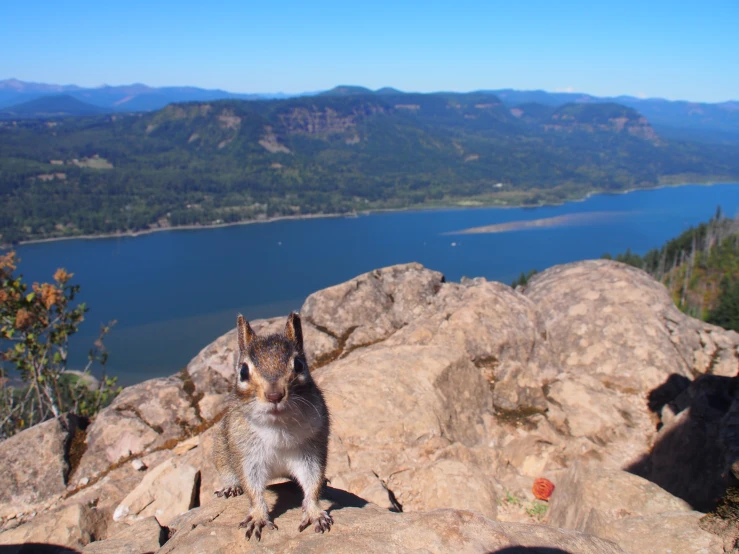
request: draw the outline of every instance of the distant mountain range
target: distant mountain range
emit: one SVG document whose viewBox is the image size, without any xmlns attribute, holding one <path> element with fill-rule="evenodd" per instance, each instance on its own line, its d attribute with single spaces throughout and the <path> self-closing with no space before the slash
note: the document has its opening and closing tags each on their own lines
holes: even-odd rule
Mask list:
<svg viewBox="0 0 739 554">
<path fill-rule="evenodd" d="M 381 88 L 375 91 L 359 86 L 339 86 L 326 92 L 293 94 L 275 93 L 249 94 L 189 87 L 150 87 L 142 84 L 85 88 L 74 85 L 60 85 L 24 82 L 14 79 L 0 80 L 0 119 L 46 118 L 56 116 L 90 115 L 94 113 L 141 112 L 158 110 L 171 103 L 231 99 L 251 100 L 282 99 L 299 96 L 326 95 L 330 96 L 375 95 L 381 96 L 409 94 L 390 87 Z M 497 96 L 509 109 L 520 109 L 523 104 L 529 115 L 535 111 L 546 112 L 546 107 L 553 108 L 567 104 L 614 103 L 633 108 L 646 117 L 659 135 L 670 139 L 730 144 L 739 144 L 739 100 L 719 103 L 705 103 L 648 98 L 644 99 L 631 96 L 597 97 L 589 94 L 499 89 L 478 92 Z M 44 98 L 43 102 L 36 104 L 28 102 Z"/>
<path fill-rule="evenodd" d="M 152 87 L 142 84 L 137 84 L 118 86 L 105 86 L 93 88 L 85 88 L 74 85 L 61 85 L 23 82 L 16 79 L 0 80 L 0 110 L 5 111 L 10 107 L 42 97 L 57 97 L 68 96 L 88 104 L 105 109 L 109 112 L 127 112 L 154 111 L 174 102 L 205 101 L 224 99 L 237 99 L 252 100 L 274 98 L 285 98 L 291 96 L 282 93 L 264 94 L 249 94 L 233 93 L 221 90 L 212 90 L 193 87 Z"/>
<path fill-rule="evenodd" d="M 7 119 L 49 118 L 83 116 L 110 113 L 108 109 L 84 102 L 68 94 L 43 96 L 0 110 L 0 118 Z"/>
</svg>

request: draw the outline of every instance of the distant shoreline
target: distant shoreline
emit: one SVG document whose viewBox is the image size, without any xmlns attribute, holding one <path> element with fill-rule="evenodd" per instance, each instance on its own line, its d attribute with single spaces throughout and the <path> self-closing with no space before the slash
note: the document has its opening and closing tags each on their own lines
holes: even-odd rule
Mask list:
<svg viewBox="0 0 739 554">
<path fill-rule="evenodd" d="M 94 240 L 118 238 L 132 238 L 160 232 L 205 230 L 245 225 L 277 222 L 287 220 L 300 220 L 330 218 L 351 218 L 376 213 L 426 211 L 452 209 L 481 209 L 496 208 L 503 209 L 526 208 L 536 208 L 550 206 L 560 206 L 568 203 L 583 202 L 593 196 L 604 195 L 628 194 L 634 192 L 656 190 L 671 187 L 692 186 L 739 185 L 739 183 L 727 182 L 716 182 L 698 183 L 687 183 L 664 184 L 646 188 L 635 188 L 614 192 L 599 190 L 589 191 L 582 197 L 555 203 L 547 203 L 532 205 L 517 204 L 511 205 L 482 204 L 478 206 L 463 206 L 452 204 L 440 206 L 397 208 L 380 208 L 348 213 L 324 214 L 312 214 L 281 216 L 255 220 L 248 220 L 229 223 L 211 224 L 195 224 L 149 229 L 133 232 L 121 232 L 102 234 L 93 234 L 33 239 L 21 241 L 15 245 L 6 245 L 0 244 L 0 249 L 11 249 L 18 246 L 72 240 Z"/>
<path fill-rule="evenodd" d="M 354 217 L 350 214 L 307 214 L 303 215 L 281 216 L 257 220 L 248 220 L 236 222 L 215 224 L 195 224 L 155 228 L 132 232 L 121 232 L 102 234 L 94 234 L 44 238 L 20 241 L 17 245 L 26 245 L 71 240 L 93 240 L 117 238 L 133 238 L 158 232 L 177 231 L 188 231 L 212 229 L 244 225 L 277 222 L 275 221 L 343 217 Z M 8 248 L 8 245 L 0 245 L 3 248 Z M 372 212 L 362 212 L 363 214 Z"/>
</svg>

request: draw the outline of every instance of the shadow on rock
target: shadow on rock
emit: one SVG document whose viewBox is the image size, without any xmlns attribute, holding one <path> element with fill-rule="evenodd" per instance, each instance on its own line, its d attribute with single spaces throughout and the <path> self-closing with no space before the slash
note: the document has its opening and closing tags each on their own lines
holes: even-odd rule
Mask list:
<svg viewBox="0 0 739 554">
<path fill-rule="evenodd" d="M 71 548 L 59 545 L 38 543 L 25 543 L 23 544 L 18 544 L 0 545 L 0 554 L 79 554 L 79 551 Z"/>
<path fill-rule="evenodd" d="M 572 554 L 566 550 L 562 550 L 561 548 L 551 548 L 544 546 L 511 546 L 492 552 L 488 552 L 488 554 Z"/>
<path fill-rule="evenodd" d="M 710 375 L 701 376 L 692 382 L 682 376 L 673 374 L 661 385 L 652 391 L 648 398 L 648 407 L 660 418 L 659 431 L 652 451 L 626 469 L 630 472 L 650 480 L 672 494 L 688 502 L 694 509 L 705 512 L 712 510 L 728 488 L 737 481 L 737 476 L 732 475 L 732 467 L 739 459 L 739 378 Z"/>
<path fill-rule="evenodd" d="M 304 495 L 302 489 L 293 481 L 286 482 L 268 486 L 268 490 L 272 491 L 276 496 L 276 501 L 270 512 L 270 516 L 275 519 L 291 509 L 301 507 Z M 327 511 L 330 512 L 337 508 L 345 508 L 350 507 L 361 508 L 367 505 L 367 501 L 358 496 L 346 491 L 325 485 L 321 498 L 331 501 L 331 505 Z"/>
<path fill-rule="evenodd" d="M 673 414 L 677 414 L 687 407 L 678 408 L 676 401 L 690 386 L 692 381 L 683 375 L 676 374 L 672 374 L 663 384 L 651 391 L 648 397 L 648 407 L 651 412 L 661 417 L 663 410 L 666 406 L 670 409 Z M 658 431 L 665 424 L 662 420 L 658 424 Z"/>
</svg>

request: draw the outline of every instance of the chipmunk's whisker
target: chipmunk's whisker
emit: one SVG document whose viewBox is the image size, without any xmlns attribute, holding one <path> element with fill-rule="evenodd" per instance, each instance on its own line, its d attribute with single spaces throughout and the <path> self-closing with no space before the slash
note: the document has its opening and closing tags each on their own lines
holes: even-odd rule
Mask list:
<svg viewBox="0 0 739 554">
<path fill-rule="evenodd" d="M 297 402 L 302 403 L 315 411 L 318 417 L 321 418 L 321 414 L 316 406 L 307 401 L 306 399 L 298 396 L 293 397 Z"/>
</svg>

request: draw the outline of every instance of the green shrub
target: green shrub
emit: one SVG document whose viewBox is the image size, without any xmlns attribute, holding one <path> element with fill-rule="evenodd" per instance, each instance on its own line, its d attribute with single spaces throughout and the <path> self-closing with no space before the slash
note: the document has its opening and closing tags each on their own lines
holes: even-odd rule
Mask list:
<svg viewBox="0 0 739 554">
<path fill-rule="evenodd" d="M 107 360 L 103 339 L 115 322 L 101 327 L 100 335 L 89 352 L 87 366 L 80 371 L 70 371 L 67 367 L 67 356 L 70 337 L 76 333 L 88 308 L 83 304 L 73 304 L 80 287 L 69 283 L 74 275 L 58 268 L 53 277 L 54 283 L 34 283 L 29 287 L 20 275 L 15 276 L 17 261 L 14 251 L 0 257 L 0 440 L 27 427 L 70 411 L 83 416 L 93 416 L 120 391 L 115 378 L 94 379 L 90 372 L 97 362 L 103 367 Z"/>
</svg>

